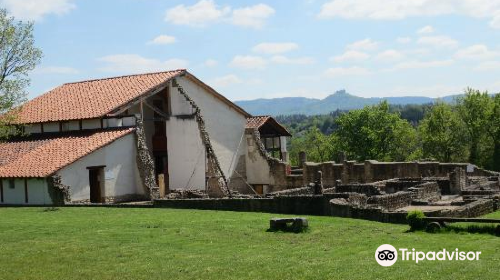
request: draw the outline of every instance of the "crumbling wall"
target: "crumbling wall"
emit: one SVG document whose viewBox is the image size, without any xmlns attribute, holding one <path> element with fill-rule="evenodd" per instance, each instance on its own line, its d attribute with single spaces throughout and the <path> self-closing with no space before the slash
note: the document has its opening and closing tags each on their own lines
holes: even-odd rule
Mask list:
<svg viewBox="0 0 500 280">
<path fill-rule="evenodd" d="M 311 162 L 305 162 L 303 168 L 303 174 L 304 182 L 307 183 L 314 182 L 316 178 L 318 170 L 322 172 L 322 176 L 323 186 L 326 188 L 333 188 L 335 185 L 337 180 L 341 180 L 342 176 L 343 164 L 337 164 L 334 162 L 315 163 Z"/>
<path fill-rule="evenodd" d="M 391 194 L 379 195 L 370 196 L 368 199 L 368 204 L 376 205 L 388 210 L 393 210 L 411 205 L 411 201 L 413 200 L 411 192 L 399 192 Z"/>
<path fill-rule="evenodd" d="M 336 186 L 336 192 L 339 193 L 360 193 L 365 194 L 370 196 L 375 195 L 380 195 L 381 193 L 379 187 L 373 184 L 343 184 Z"/>
<path fill-rule="evenodd" d="M 142 119 L 136 119 L 136 127 L 135 131 L 136 141 L 136 147 L 137 151 L 136 160 L 137 166 L 146 196 L 148 196 L 152 199 L 156 199 L 159 198 L 159 188 L 156 183 L 155 174 L 155 165 L 148 148 L 145 135 L 143 123 Z"/>
<path fill-rule="evenodd" d="M 408 188 L 408 191 L 412 193 L 412 198 L 415 200 L 436 201 L 438 201 L 441 197 L 441 191 L 439 186 L 437 182 L 426 182 L 420 184 L 413 187 Z"/>
<path fill-rule="evenodd" d="M 340 179 L 344 184 L 353 183 L 369 183 L 398 178 L 448 177 L 451 172 L 455 172 L 456 168 L 466 172 L 468 164 L 464 163 L 450 163 L 428 162 L 380 162 L 373 160 L 368 160 L 363 163 L 358 163 L 354 161 L 345 161 L 341 164 L 336 164 L 333 162 L 317 163 L 307 162 L 303 169 L 304 182 L 312 182 L 317 171 L 322 171 L 324 180 L 324 186 L 331 187 L 335 186 L 335 181 Z M 491 176 L 498 178 L 500 173 L 490 171 L 486 171 L 475 167 L 474 172 L 465 174 L 471 176 Z"/>
</svg>

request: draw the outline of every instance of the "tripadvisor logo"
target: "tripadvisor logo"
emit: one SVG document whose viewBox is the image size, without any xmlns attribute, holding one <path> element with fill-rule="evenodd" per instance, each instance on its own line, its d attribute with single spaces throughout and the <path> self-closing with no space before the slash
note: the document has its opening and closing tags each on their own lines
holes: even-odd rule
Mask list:
<svg viewBox="0 0 500 280">
<path fill-rule="evenodd" d="M 479 260 L 479 256 L 482 252 L 476 251 L 477 252 L 471 251 L 468 252 L 460 251 L 457 249 L 450 251 L 443 249 L 437 252 L 433 251 L 425 252 L 420 251 L 416 251 L 414 248 L 410 250 L 406 248 L 400 248 L 399 250 L 401 257 L 401 261 L 413 261 L 416 263 L 423 260 L 436 261 L 443 261 L 448 260 L 463 261 L 467 260 L 470 261 Z M 375 252 L 375 258 L 378 264 L 382 266 L 392 266 L 398 259 L 398 250 L 390 244 L 386 244 L 379 246 Z"/>
</svg>

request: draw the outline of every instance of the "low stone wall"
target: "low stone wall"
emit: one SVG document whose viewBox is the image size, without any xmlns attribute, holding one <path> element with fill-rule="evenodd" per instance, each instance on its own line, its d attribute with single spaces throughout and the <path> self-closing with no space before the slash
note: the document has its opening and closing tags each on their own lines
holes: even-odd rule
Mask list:
<svg viewBox="0 0 500 280">
<path fill-rule="evenodd" d="M 441 198 L 441 194 L 439 186 L 437 182 L 426 182 L 415 186 L 408 189 L 412 194 L 412 198 L 415 200 L 438 201 Z"/>
<path fill-rule="evenodd" d="M 418 185 L 421 184 L 421 180 L 408 179 L 408 180 L 403 179 L 399 179 L 397 180 L 390 180 L 385 183 L 384 191 L 387 193 L 395 193 L 401 191 L 406 191 L 410 188 Z"/>
<path fill-rule="evenodd" d="M 314 194 L 314 192 L 313 188 L 309 187 L 300 187 L 302 188 L 297 188 L 280 191 L 272 192 L 267 194 L 266 196 L 287 196 L 306 195 L 310 195 Z"/>
<path fill-rule="evenodd" d="M 360 193 L 365 194 L 370 196 L 373 195 L 380 195 L 381 193 L 379 187 L 373 184 L 341 184 L 343 185 L 338 185 L 336 188 L 336 192 L 339 193 Z"/>
<path fill-rule="evenodd" d="M 425 177 L 427 178 L 423 178 L 422 181 L 427 182 L 435 182 L 438 184 L 441 194 L 449 194 L 450 192 L 450 181 L 448 177 Z"/>
<path fill-rule="evenodd" d="M 330 201 L 331 213 L 333 216 L 349 218 L 363 219 L 368 220 L 382 222 L 393 223 L 406 224 L 406 213 L 402 213 L 388 212 L 380 208 L 372 207 L 355 207 L 351 205 L 344 199 L 333 199 Z"/>
<path fill-rule="evenodd" d="M 481 199 L 464 205 L 456 209 L 444 212 L 443 215 L 449 217 L 476 217 L 480 216 L 496 211 L 498 208 L 498 201 L 491 199 Z"/>
<path fill-rule="evenodd" d="M 329 215 L 330 211 L 328 205 L 329 198 L 320 195 L 316 196 L 279 196 L 271 198 L 255 198 L 231 199 L 227 198 L 215 199 L 189 199 L 167 200 L 154 200 L 154 207 L 209 210 L 230 211 L 255 212 L 260 212 L 305 215 Z"/>
<path fill-rule="evenodd" d="M 326 188 L 330 188 L 334 186 L 336 180 L 341 180 L 343 184 L 348 184 L 356 182 L 361 183 L 369 183 L 397 178 L 443 177 L 448 179 L 449 174 L 456 171 L 456 168 L 466 171 L 468 163 L 450 163 L 428 162 L 380 162 L 372 160 L 368 160 L 363 163 L 358 163 L 354 161 L 345 161 L 342 163 L 329 162 L 321 163 L 305 162 L 303 169 L 304 184 L 306 184 L 314 181 L 317 171 L 322 171 L 323 175 L 323 183 Z M 473 172 L 467 173 L 468 176 L 490 176 L 498 178 L 500 173 L 476 168 L 475 167 Z M 447 185 L 445 190 L 450 190 Z"/>
<path fill-rule="evenodd" d="M 413 194 L 410 192 L 396 192 L 398 193 L 382 195 L 377 195 L 369 197 L 367 203 L 369 204 L 376 205 L 388 210 L 393 210 L 411 205 L 412 197 Z"/>
</svg>

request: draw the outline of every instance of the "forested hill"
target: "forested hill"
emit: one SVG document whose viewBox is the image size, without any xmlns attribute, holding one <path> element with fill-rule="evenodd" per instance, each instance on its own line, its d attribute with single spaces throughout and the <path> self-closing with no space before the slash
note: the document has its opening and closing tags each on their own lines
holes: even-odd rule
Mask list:
<svg viewBox="0 0 500 280">
<path fill-rule="evenodd" d="M 437 99 L 427 97 L 417 96 L 395 97 L 380 97 L 365 98 L 349 94 L 345 90 L 341 90 L 323 99 L 316 99 L 300 97 L 292 97 L 269 99 L 261 99 L 242 101 L 237 101 L 236 104 L 240 106 L 248 112 L 254 115 L 289 115 L 298 114 L 309 115 L 326 114 L 338 110 L 345 110 L 360 109 L 367 105 L 379 104 L 383 100 L 387 100 L 389 104 L 393 105 L 422 104 L 434 103 Z M 444 102 L 451 102 L 460 95 L 452 95 L 441 98 Z"/>
</svg>

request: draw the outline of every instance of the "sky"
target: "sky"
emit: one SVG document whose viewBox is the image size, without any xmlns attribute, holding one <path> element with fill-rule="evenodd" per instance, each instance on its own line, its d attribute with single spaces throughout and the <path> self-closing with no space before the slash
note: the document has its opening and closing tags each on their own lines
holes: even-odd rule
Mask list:
<svg viewBox="0 0 500 280">
<path fill-rule="evenodd" d="M 30 74 L 29 98 L 35 97 L 66 82 L 184 68 L 231 100 L 242 100 L 298 96 L 313 98 L 323 98 L 341 89 L 362 97 L 403 96 L 414 95 L 436 97 L 461 93 L 467 86 L 496 93 L 500 91 L 500 0 L 287 0 L 265 1 L 191 0 L 185 1 L 167 0 L 0 0 L 0 7 L 6 8 L 16 19 L 35 22 L 35 43 L 44 53 L 41 64 Z"/>
</svg>

